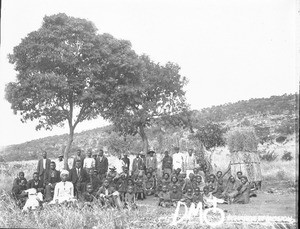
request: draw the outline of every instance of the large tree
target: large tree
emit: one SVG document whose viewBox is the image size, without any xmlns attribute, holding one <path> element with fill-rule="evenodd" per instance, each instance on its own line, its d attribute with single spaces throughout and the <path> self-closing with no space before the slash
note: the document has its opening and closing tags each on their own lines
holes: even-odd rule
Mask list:
<svg viewBox="0 0 300 229">
<path fill-rule="evenodd" d="M 179 72 L 180 68 L 178 65 L 170 62 L 164 65 L 161 65 L 150 60 L 149 56 L 143 55 L 139 57 L 139 79 L 132 85 L 126 85 L 118 88 L 111 97 L 110 103 L 106 104 L 104 108 L 104 117 L 112 121 L 118 131 L 125 135 L 134 135 L 139 134 L 143 142 L 143 151 L 147 152 L 149 147 L 146 128 L 154 124 L 159 120 L 169 119 L 165 117 L 175 116 L 187 109 L 185 98 L 185 92 L 183 88 L 187 82 L 186 78 L 181 76 Z"/>
<path fill-rule="evenodd" d="M 99 35 L 93 23 L 84 19 L 70 17 L 64 14 L 58 14 L 50 16 L 45 16 L 41 28 L 28 34 L 9 56 L 10 63 L 14 64 L 17 72 L 17 80 L 6 85 L 6 98 L 10 103 L 14 113 L 22 116 L 21 121 L 38 120 L 37 130 L 43 128 L 51 130 L 56 125 L 61 126 L 67 123 L 69 127 L 69 138 L 65 152 L 65 167 L 73 139 L 75 127 L 82 121 L 95 118 L 102 112 L 103 104 L 109 99 L 112 92 L 116 89 L 125 85 L 132 84 L 137 81 L 140 61 L 135 53 L 131 48 L 130 42 L 116 39 L 108 34 Z"/>
</svg>

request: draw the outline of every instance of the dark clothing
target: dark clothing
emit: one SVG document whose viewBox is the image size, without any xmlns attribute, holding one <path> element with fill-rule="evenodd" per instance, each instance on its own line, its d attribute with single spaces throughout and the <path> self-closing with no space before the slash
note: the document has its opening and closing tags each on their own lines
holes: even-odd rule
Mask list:
<svg viewBox="0 0 300 229">
<path fill-rule="evenodd" d="M 166 156 L 163 158 L 162 165 L 162 170 L 167 169 L 172 169 L 173 165 L 173 158 L 170 156 Z"/>
<path fill-rule="evenodd" d="M 13 187 L 14 187 L 20 184 L 21 179 L 18 177 L 14 179 L 13 183 Z M 23 178 L 24 181 L 25 179 L 25 186 L 26 188 L 27 182 L 26 178 Z"/>
<path fill-rule="evenodd" d="M 80 169 L 79 174 L 77 168 L 74 168 L 70 170 L 69 181 L 71 181 L 73 183 L 74 187 L 74 193 L 77 198 L 84 192 L 86 183 L 87 183 L 88 179 L 88 175 L 85 169 L 81 168 L 80 167 L 79 171 Z"/>
<path fill-rule="evenodd" d="M 92 175 L 93 176 L 89 176 L 87 183 L 91 183 L 93 187 L 93 191 L 97 192 L 98 190 L 102 185 L 102 181 L 96 176 Z"/>
<path fill-rule="evenodd" d="M 46 175 L 45 178 L 45 184 L 49 184 L 50 183 L 52 184 L 57 183 L 61 181 L 60 174 L 60 172 L 56 170 L 49 170 Z"/>
<path fill-rule="evenodd" d="M 103 175 L 103 174 L 107 173 L 108 169 L 108 160 L 105 156 L 101 157 L 103 158 L 97 157 L 95 164 L 96 169 L 99 175 Z"/>
<path fill-rule="evenodd" d="M 41 181 L 44 183 L 45 178 L 46 174 L 50 169 L 50 165 L 51 161 L 50 159 L 46 158 L 45 168 L 44 169 L 43 160 L 45 159 L 40 159 L 38 162 L 37 171 L 39 175 Z"/>
<path fill-rule="evenodd" d="M 95 197 L 94 193 L 91 193 L 85 192 L 81 195 L 80 200 L 83 202 L 91 202 L 95 201 L 96 197 Z"/>
<path fill-rule="evenodd" d="M 26 190 L 26 186 L 17 185 L 12 188 L 12 195 L 15 200 L 16 200 L 16 204 L 21 208 L 25 205 L 27 197 L 27 193 L 26 193 L 22 191 Z"/>
<path fill-rule="evenodd" d="M 129 158 L 122 158 L 123 162 L 124 162 L 125 166 L 128 170 L 129 171 L 130 166 L 130 162 Z"/>
<path fill-rule="evenodd" d="M 34 188 L 38 191 L 36 192 L 43 192 L 43 190 L 44 186 L 42 181 L 40 180 L 37 181 L 37 182 L 32 179 L 28 181 L 26 189 L 27 187 L 27 189 Z"/>
<path fill-rule="evenodd" d="M 81 161 L 81 168 L 83 168 L 83 164 L 84 162 L 85 156 L 81 155 L 80 156 L 76 155 L 74 158 L 73 162 L 72 169 L 76 167 L 76 161 L 79 160 Z"/>
</svg>

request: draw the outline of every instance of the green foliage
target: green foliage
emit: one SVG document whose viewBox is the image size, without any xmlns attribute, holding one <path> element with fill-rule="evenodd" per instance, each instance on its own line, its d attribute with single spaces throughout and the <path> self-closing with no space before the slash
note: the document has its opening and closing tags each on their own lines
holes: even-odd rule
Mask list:
<svg viewBox="0 0 300 229">
<path fill-rule="evenodd" d="M 286 161 L 290 161 L 293 159 L 293 155 L 292 157 L 291 152 L 287 151 L 285 151 L 281 158 L 281 160 Z"/>
<path fill-rule="evenodd" d="M 242 151 L 251 152 L 255 152 L 257 151 L 258 141 L 257 137 L 253 128 L 243 127 L 239 127 L 241 128 L 235 128 L 231 130 L 227 133 L 226 140 L 230 153 Z"/>
<path fill-rule="evenodd" d="M 223 138 L 223 134 L 225 133 L 225 129 L 222 128 L 219 124 L 213 123 L 208 123 L 204 125 L 198 128 L 198 129 L 196 132 L 191 138 L 195 138 L 199 140 L 205 147 L 208 151 L 209 150 L 215 147 L 222 146 L 226 143 L 225 142 Z"/>
</svg>

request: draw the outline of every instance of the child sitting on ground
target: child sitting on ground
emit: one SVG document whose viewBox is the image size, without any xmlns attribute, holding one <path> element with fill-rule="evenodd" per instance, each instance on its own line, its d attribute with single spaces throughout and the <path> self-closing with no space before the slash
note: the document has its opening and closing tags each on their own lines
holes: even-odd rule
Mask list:
<svg viewBox="0 0 300 229">
<path fill-rule="evenodd" d="M 86 185 L 86 191 L 82 193 L 82 196 L 81 194 L 80 199 L 84 206 L 88 206 L 91 207 L 92 205 L 91 203 L 96 201 L 96 195 L 93 190 L 93 186 L 92 183 L 90 183 Z"/>
<path fill-rule="evenodd" d="M 199 202 L 203 202 L 203 197 L 200 192 L 200 188 L 198 187 L 197 186 L 194 190 L 194 192 L 193 196 L 192 201 L 195 205 L 197 208 L 197 205 Z"/>
<path fill-rule="evenodd" d="M 145 192 L 144 181 L 143 174 L 139 174 L 137 179 L 136 182 L 136 187 L 135 192 L 136 192 L 135 196 L 136 194 L 136 199 L 139 200 L 143 200 L 147 197 L 145 197 Z"/>
<path fill-rule="evenodd" d="M 203 189 L 204 192 L 203 197 L 203 204 L 204 208 L 209 208 L 213 207 L 214 201 L 216 201 L 216 203 L 224 203 L 226 202 L 222 199 L 219 199 L 213 196 L 211 190 L 210 192 L 210 188 L 207 186 L 206 185 Z"/>
<path fill-rule="evenodd" d="M 146 196 L 149 196 L 154 194 L 155 192 L 155 181 L 151 173 L 152 172 L 148 172 L 146 173 L 145 186 L 145 192 Z"/>
<path fill-rule="evenodd" d="M 190 173 L 189 176 L 189 178 L 185 179 L 185 183 L 183 187 L 183 193 L 185 194 L 187 192 L 187 188 L 189 187 L 193 187 L 193 184 L 195 175 L 192 173 Z"/>
<path fill-rule="evenodd" d="M 171 190 L 173 190 L 170 193 L 170 197 L 172 205 L 172 206 L 176 207 L 177 203 L 182 197 L 182 192 L 180 191 L 178 186 L 177 185 L 173 185 Z"/>
<path fill-rule="evenodd" d="M 187 189 L 187 192 L 182 196 L 184 197 L 180 200 L 183 202 L 185 202 L 186 206 L 189 207 L 190 207 L 192 202 L 193 202 L 193 191 L 192 187 L 187 187 L 186 191 Z"/>
<path fill-rule="evenodd" d="M 158 194 L 159 199 L 158 206 L 166 207 L 170 207 L 171 203 L 170 192 L 168 192 L 168 190 L 167 185 L 163 185 L 162 187 L 162 191 Z"/>
<path fill-rule="evenodd" d="M 127 191 L 125 195 L 124 202 L 124 207 L 122 208 L 126 209 L 130 209 L 129 210 L 133 209 L 137 209 L 137 206 L 135 202 L 136 199 L 135 198 L 134 187 L 132 186 L 128 186 Z"/>
</svg>

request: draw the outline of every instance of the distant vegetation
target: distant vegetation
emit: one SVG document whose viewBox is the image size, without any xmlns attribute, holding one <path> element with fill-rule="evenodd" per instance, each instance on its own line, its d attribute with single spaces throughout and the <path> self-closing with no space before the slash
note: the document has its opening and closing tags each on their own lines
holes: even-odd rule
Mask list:
<svg viewBox="0 0 300 229">
<path fill-rule="evenodd" d="M 279 143 L 288 135 L 294 133 L 297 119 L 295 108 L 299 95 L 285 94 L 281 96 L 273 96 L 269 98 L 253 99 L 206 108 L 200 111 L 194 110 L 189 117 L 192 128 L 186 128 L 170 126 L 154 125 L 146 131 L 149 138 L 150 147 L 159 150 L 163 150 L 173 145 L 188 144 L 180 142 L 187 135 L 192 135 L 199 139 L 199 133 L 205 133 L 205 127 L 210 126 L 209 123 L 215 123 L 223 134 L 227 131 L 235 127 L 253 127 L 258 138 L 261 144 L 271 141 L 280 140 Z M 114 131 L 114 127 L 111 125 L 82 132 L 74 134 L 74 143 L 71 152 L 71 156 L 78 147 L 85 150 L 91 148 L 105 147 L 112 154 L 118 154 L 130 151 L 132 154 L 141 151 L 143 147 L 140 137 L 136 136 L 120 136 Z M 68 134 L 55 136 L 35 140 L 16 145 L 8 146 L 0 152 L 5 161 L 17 161 L 38 159 L 38 150 L 42 149 L 47 151 L 50 157 L 55 157 L 61 153 L 68 140 Z M 218 136 L 218 141 L 222 142 Z"/>
</svg>

